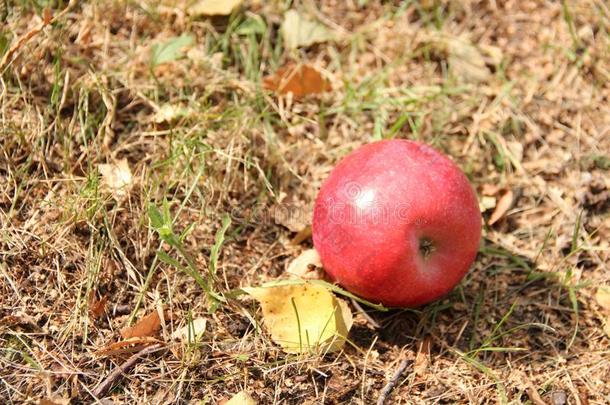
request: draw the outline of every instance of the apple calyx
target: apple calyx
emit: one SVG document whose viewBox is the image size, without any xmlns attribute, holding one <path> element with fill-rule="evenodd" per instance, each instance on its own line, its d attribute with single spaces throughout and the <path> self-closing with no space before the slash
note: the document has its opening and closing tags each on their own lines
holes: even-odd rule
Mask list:
<svg viewBox="0 0 610 405">
<path fill-rule="evenodd" d="M 436 247 L 434 243 L 431 239 L 425 237 L 419 239 L 419 251 L 424 260 L 428 260 L 432 254 L 436 251 Z"/>
</svg>

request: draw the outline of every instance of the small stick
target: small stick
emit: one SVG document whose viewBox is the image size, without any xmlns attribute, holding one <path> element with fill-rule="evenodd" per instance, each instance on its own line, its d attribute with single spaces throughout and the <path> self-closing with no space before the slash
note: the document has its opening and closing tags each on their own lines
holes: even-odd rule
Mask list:
<svg viewBox="0 0 610 405">
<path fill-rule="evenodd" d="M 351 301 L 354 306 L 374 328 L 378 329 L 381 327 L 379 323 L 374 320 L 371 316 L 367 314 L 360 304 L 355 300 L 352 297 Z"/>
<path fill-rule="evenodd" d="M 101 398 L 105 396 L 114 384 L 128 372 L 137 362 L 140 358 L 157 350 L 162 347 L 162 344 L 154 344 L 143 349 L 129 358 L 126 362 L 112 370 L 102 382 L 92 391 L 92 395 L 96 398 Z"/>
<path fill-rule="evenodd" d="M 408 365 L 410 360 L 406 357 L 400 364 L 390 381 L 386 385 L 382 390 L 377 401 L 377 405 L 383 405 L 388 398 L 391 392 L 406 369 Z"/>
</svg>

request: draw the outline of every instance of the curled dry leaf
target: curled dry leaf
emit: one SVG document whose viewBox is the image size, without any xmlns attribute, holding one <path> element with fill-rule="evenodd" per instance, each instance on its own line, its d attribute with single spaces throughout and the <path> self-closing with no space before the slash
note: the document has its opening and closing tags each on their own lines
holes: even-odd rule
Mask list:
<svg viewBox="0 0 610 405">
<path fill-rule="evenodd" d="M 229 15 L 243 3 L 243 0 L 200 0 L 193 2 L 187 9 L 187 14 L 194 16 L 224 16 Z"/>
<path fill-rule="evenodd" d="M 88 307 L 90 316 L 95 319 L 103 315 L 105 310 L 108 299 L 108 295 L 104 295 L 101 299 L 97 300 L 95 296 L 95 292 L 91 290 Z"/>
<path fill-rule="evenodd" d="M 172 339 L 180 340 L 185 343 L 189 343 L 200 340 L 206 329 L 207 321 L 204 317 L 199 317 L 191 321 L 185 326 L 175 331 L 172 335 Z"/>
<path fill-rule="evenodd" d="M 161 343 L 159 340 L 152 337 L 133 337 L 118 342 L 114 342 L 107 345 L 99 349 L 95 352 L 96 356 L 103 357 L 140 351 L 144 347 L 157 343 Z"/>
<path fill-rule="evenodd" d="M 245 391 L 241 391 L 236 394 L 229 400 L 224 403 L 223 405 L 256 405 L 257 403 L 252 397 L 252 396 Z"/>
<path fill-rule="evenodd" d="M 127 195 L 133 184 L 133 178 L 131 170 L 126 159 L 122 159 L 110 164 L 98 164 L 98 170 L 101 175 L 102 186 L 112 193 L 113 197 L 117 200 L 124 198 Z"/>
<path fill-rule="evenodd" d="M 321 267 L 322 265 L 318 252 L 314 249 L 309 249 L 304 251 L 296 258 L 291 262 L 287 269 L 287 273 L 299 277 L 303 277 L 311 271 L 310 266 Z"/>
<path fill-rule="evenodd" d="M 302 46 L 309 46 L 316 43 L 325 42 L 333 38 L 331 31 L 323 25 L 317 22 L 310 20 L 295 10 L 288 10 L 284 16 L 284 20 L 281 26 L 281 30 L 284 41 L 285 47 L 289 49 L 295 49 Z"/>
<path fill-rule="evenodd" d="M 140 319 L 137 323 L 130 327 L 125 328 L 121 331 L 121 335 L 124 339 L 128 339 L 134 337 L 148 337 L 153 335 L 157 333 L 161 326 L 161 322 L 159 314 L 157 310 L 153 310 L 152 312 Z"/>
<path fill-rule="evenodd" d="M 305 96 L 322 93 L 331 90 L 330 82 L 322 76 L 321 72 L 312 66 L 305 64 L 296 65 L 292 63 L 278 69 L 274 75 L 268 76 L 263 79 L 263 88 L 274 91 L 280 95 L 285 95 L 292 92 L 294 98 L 301 98 Z"/>
<path fill-rule="evenodd" d="M 488 221 L 489 226 L 495 223 L 505 215 L 508 210 L 512 207 L 514 199 L 514 195 L 513 191 L 509 189 L 500 197 L 497 203 L 494 211 L 490 217 Z"/>
<path fill-rule="evenodd" d="M 272 340 L 281 346 L 286 353 L 304 353 L 313 351 L 330 352 L 340 350 L 343 346 L 353 321 L 351 311 L 345 302 L 335 297 L 329 290 L 322 286 L 310 284 L 290 285 L 259 287 L 251 287 L 243 289 L 260 303 L 263 313 L 263 322 L 271 336 Z"/>
<path fill-rule="evenodd" d="M 429 358 L 430 354 L 431 340 L 429 336 L 426 336 L 422 341 L 419 347 L 419 349 L 414 362 L 414 373 L 418 376 L 422 376 L 425 372 L 430 363 Z"/>
</svg>

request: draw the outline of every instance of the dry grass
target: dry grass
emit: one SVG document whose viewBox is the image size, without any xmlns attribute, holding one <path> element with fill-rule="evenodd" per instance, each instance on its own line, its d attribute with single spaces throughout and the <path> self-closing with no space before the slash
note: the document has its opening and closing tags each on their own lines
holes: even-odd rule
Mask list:
<svg viewBox="0 0 610 405">
<path fill-rule="evenodd" d="M 610 402 L 610 337 L 603 333 L 603 316 L 593 298 L 596 286 L 609 282 L 610 10 L 604 0 L 554 1 L 450 1 L 394 2 L 361 1 L 295 2 L 291 7 L 306 10 L 337 31 L 337 40 L 295 52 L 283 50 L 278 30 L 285 4 L 252 1 L 231 18 L 190 18 L 178 9 L 148 1 L 102 1 L 79 4 L 16 50 L 15 57 L 0 74 L 0 393 L 1 403 L 31 403 L 53 395 L 87 403 L 102 378 L 126 359 L 96 357 L 96 350 L 118 337 L 121 327 L 163 304 L 168 311 L 161 339 L 183 325 L 188 315 L 208 318 L 207 334 L 195 348 L 172 343 L 168 350 L 147 356 L 107 395 L 117 403 L 179 403 L 199 400 L 213 404 L 244 388 L 263 403 L 373 403 L 404 357 L 414 359 L 391 395 L 390 403 L 534 403 L 606 404 Z M 189 276 L 155 259 L 159 248 L 178 258 L 149 226 L 148 206 L 167 200 L 177 233 L 184 233 L 184 245 L 203 272 L 209 270 L 209 256 L 224 213 L 233 216 L 218 263 L 216 289 L 224 291 L 281 276 L 287 263 L 311 242 L 295 247 L 288 242 L 308 221 L 315 192 L 336 161 L 358 145 L 387 136 L 421 139 L 447 152 L 460 164 L 479 191 L 489 184 L 513 190 L 518 199 L 502 220 L 484 230 L 484 242 L 472 272 L 448 298 L 419 310 L 369 314 L 382 325 L 377 330 L 360 314 L 350 336 L 353 344 L 336 355 L 295 357 L 282 354 L 248 319 L 257 314 L 253 305 L 225 305 L 208 314 L 204 292 Z M 333 92 L 302 100 L 279 99 L 261 89 L 261 78 L 289 60 L 308 61 L 333 76 Z M 464 82 L 448 69 L 448 53 L 434 44 L 441 37 L 471 41 L 483 49 L 488 74 L 480 83 Z M 39 2 L 9 0 L 8 16 L 0 29 L 0 53 L 41 22 Z M 100 184 L 98 165 L 126 158 L 134 175 L 134 187 L 119 203 Z M 151 47 L 185 31 L 195 36 L 195 45 L 184 59 L 150 68 Z M 271 28 L 263 35 L 239 35 L 235 30 L 250 12 L 260 15 Z M 154 122 L 154 112 L 168 103 L 191 111 L 170 124 Z M 106 314 L 97 319 L 88 316 L 89 294 L 109 297 Z M 429 359 L 414 372 L 415 356 L 424 338 L 430 343 Z M 290 219 L 269 214 L 287 206 L 293 215 Z M 68 2 L 57 1 L 57 11 Z"/>
</svg>

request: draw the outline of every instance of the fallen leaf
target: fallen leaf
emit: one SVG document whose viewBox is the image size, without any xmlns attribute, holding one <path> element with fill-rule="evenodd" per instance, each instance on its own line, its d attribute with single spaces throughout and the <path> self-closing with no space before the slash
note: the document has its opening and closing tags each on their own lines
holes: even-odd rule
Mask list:
<svg viewBox="0 0 610 405">
<path fill-rule="evenodd" d="M 427 335 L 423 340 L 420 345 L 419 350 L 416 356 L 414 363 L 414 371 L 415 375 L 422 376 L 425 372 L 429 364 L 429 358 L 431 343 L 431 339 Z"/>
<path fill-rule="evenodd" d="M 121 331 L 121 335 L 124 339 L 128 339 L 134 337 L 148 337 L 153 335 L 160 329 L 161 325 L 161 321 L 157 310 L 153 310 L 152 312 L 140 319 L 137 323 L 130 327 L 125 328 Z"/>
<path fill-rule="evenodd" d="M 173 332 L 172 339 L 180 340 L 186 343 L 190 343 L 199 340 L 205 331 L 206 329 L 207 321 L 204 317 L 200 317 L 195 319 L 190 322 L 185 326 Z"/>
<path fill-rule="evenodd" d="M 311 225 L 308 225 L 303 228 L 297 232 L 297 233 L 291 240 L 291 244 L 294 245 L 298 245 L 312 236 L 312 229 Z"/>
<path fill-rule="evenodd" d="M 127 195 L 133 184 L 133 178 L 131 170 L 126 159 L 122 159 L 110 164 L 98 164 L 98 170 L 101 176 L 102 185 L 110 191 L 117 200 L 124 198 Z"/>
<path fill-rule="evenodd" d="M 331 90 L 330 82 L 315 68 L 309 65 L 299 64 L 300 65 L 289 64 L 278 69 L 274 75 L 268 76 L 263 79 L 263 87 L 276 92 L 281 95 L 292 93 L 294 98 L 300 98 L 308 95 L 317 94 Z"/>
<path fill-rule="evenodd" d="M 608 311 L 610 311 L 610 286 L 600 286 L 597 290 L 596 295 L 595 293 L 595 298 L 599 306 Z"/>
<path fill-rule="evenodd" d="M 288 10 L 284 16 L 284 20 L 281 26 L 281 30 L 284 41 L 285 47 L 289 49 L 295 49 L 302 46 L 309 46 L 316 43 L 325 42 L 333 38 L 331 31 L 321 24 L 317 22 L 308 19 L 295 10 Z"/>
<path fill-rule="evenodd" d="M 268 29 L 263 19 L 259 15 L 255 14 L 250 14 L 244 22 L 241 23 L 235 31 L 236 34 L 241 35 L 246 35 L 263 34 Z"/>
<path fill-rule="evenodd" d="M 483 195 L 480 199 L 479 203 L 480 211 L 483 212 L 493 208 L 496 206 L 496 198 L 491 196 L 487 196 Z"/>
<path fill-rule="evenodd" d="M 273 341 L 280 345 L 286 353 L 303 353 L 318 350 L 322 352 L 333 352 L 342 349 L 352 324 L 352 315 L 351 311 L 345 302 L 335 297 L 329 290 L 322 286 L 304 283 L 295 285 L 252 287 L 243 289 L 260 303 L 263 313 L 263 322 L 270 334 Z"/>
<path fill-rule="evenodd" d="M 500 197 L 497 203 L 494 211 L 488 220 L 488 224 L 492 225 L 502 218 L 511 207 L 513 203 L 514 195 L 513 191 L 509 189 Z"/>
<path fill-rule="evenodd" d="M 241 391 L 236 394 L 229 400 L 222 405 L 255 405 L 258 403 L 245 391 Z"/>
<path fill-rule="evenodd" d="M 187 14 L 194 16 L 223 16 L 230 15 L 244 0 L 199 0 L 190 5 L 187 9 Z"/>
<path fill-rule="evenodd" d="M 485 59 L 478 47 L 472 44 L 467 38 L 461 37 L 456 38 L 452 37 L 443 37 L 441 43 L 447 54 L 447 61 L 449 65 L 450 72 L 460 81 L 470 83 L 478 83 L 486 81 L 491 75 L 491 71 L 487 68 Z"/>
<path fill-rule="evenodd" d="M 521 163 L 523 160 L 523 154 L 524 152 L 522 143 L 517 141 L 509 141 L 511 142 L 506 142 L 506 146 L 511 156 L 516 162 Z"/>
<path fill-rule="evenodd" d="M 309 249 L 304 251 L 296 258 L 290 263 L 287 269 L 287 273 L 300 277 L 303 277 L 306 273 L 310 272 L 310 266 L 322 267 L 319 254 L 315 249 Z"/>
<path fill-rule="evenodd" d="M 44 399 L 39 400 L 38 404 L 41 405 L 68 405 L 72 402 L 70 398 L 66 398 L 55 396 L 51 396 L 53 397 L 42 398 Z"/>
<path fill-rule="evenodd" d="M 105 295 L 99 300 L 96 299 L 94 291 L 91 291 L 89 299 L 88 310 L 89 308 L 89 313 L 92 318 L 98 318 L 103 315 L 105 310 L 108 299 L 108 295 Z"/>
<path fill-rule="evenodd" d="M 165 104 L 156 111 L 153 117 L 153 121 L 157 123 L 161 123 L 165 122 L 170 123 L 178 119 L 183 117 L 187 117 L 193 114 L 192 110 L 188 108 L 176 105 L 169 104 Z"/>
<path fill-rule="evenodd" d="M 43 10 L 43 20 L 45 25 L 47 25 L 51 23 L 53 15 L 52 11 L 49 7 L 45 7 Z"/>
<path fill-rule="evenodd" d="M 162 342 L 152 337 L 133 337 L 120 341 L 111 343 L 99 349 L 94 354 L 99 357 L 105 357 L 114 355 L 118 354 L 122 354 L 140 351 L 143 347 Z"/>
<path fill-rule="evenodd" d="M 194 44 L 195 40 L 192 35 L 185 33 L 178 37 L 174 37 L 160 44 L 153 45 L 151 59 L 151 65 L 154 67 L 167 62 L 172 62 L 181 58 L 184 56 L 184 50 Z"/>
</svg>

